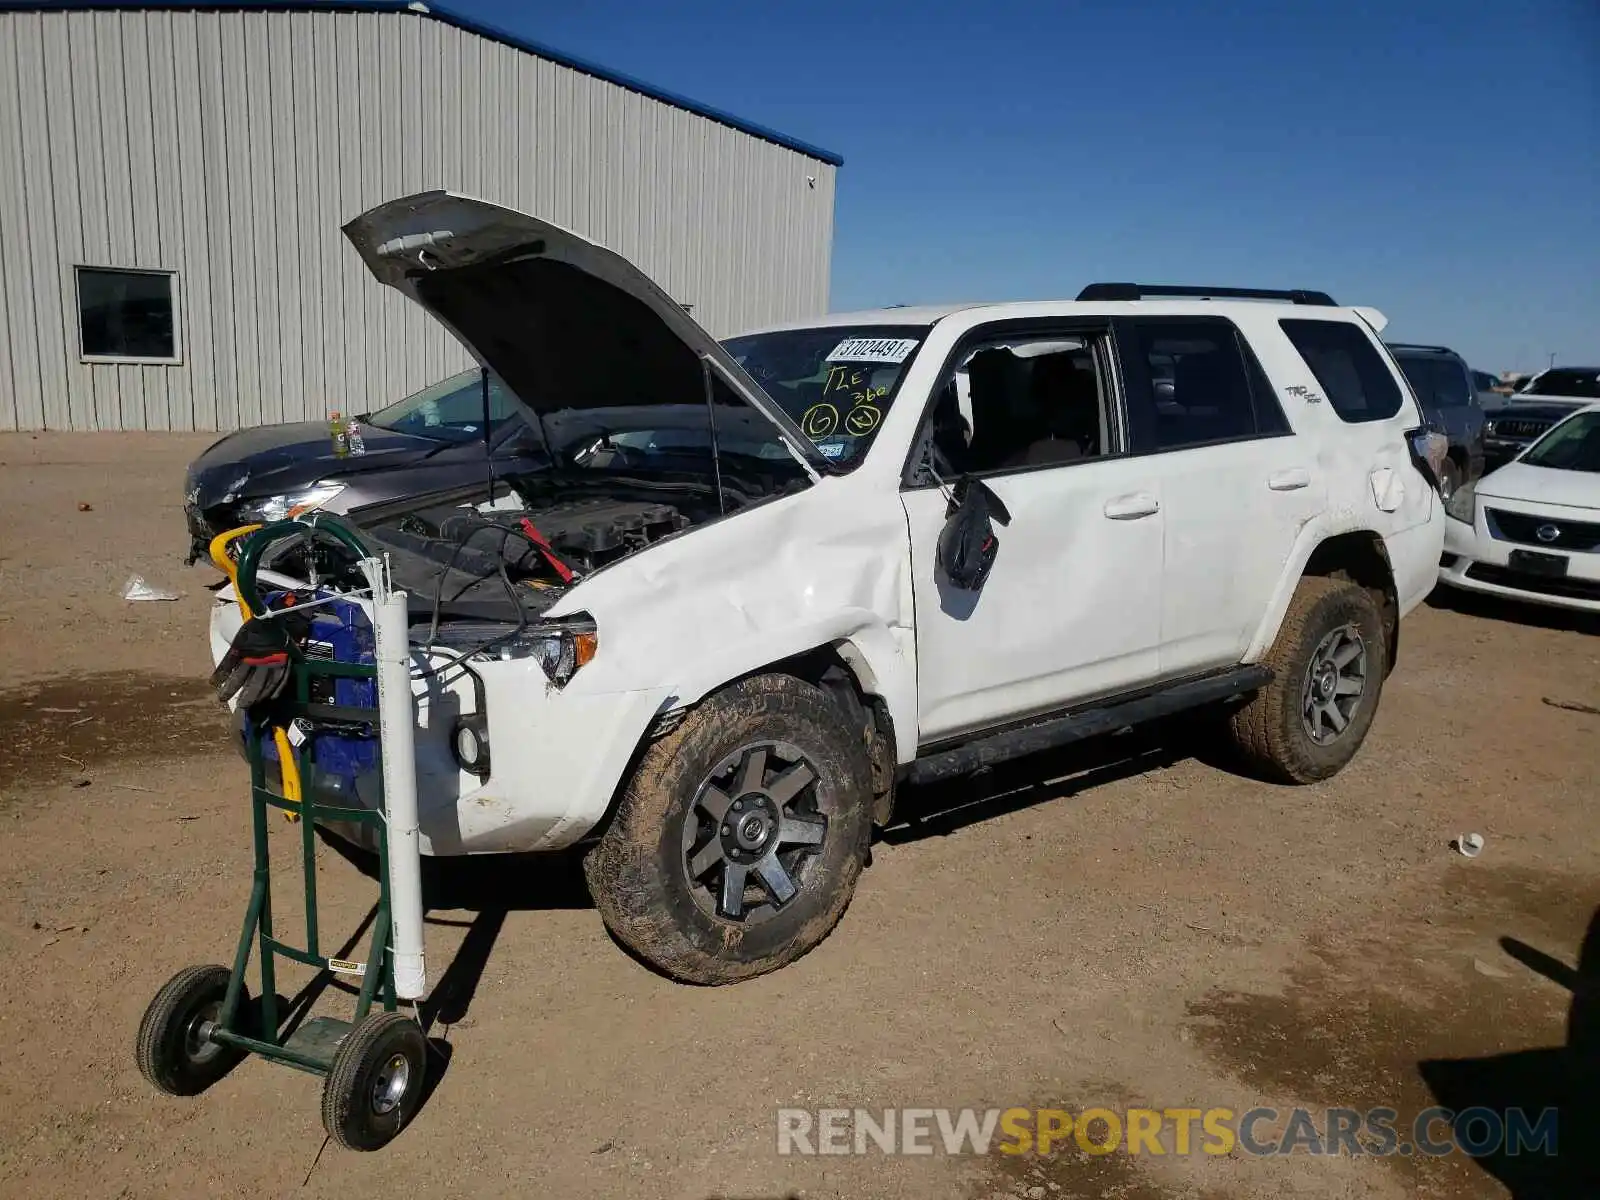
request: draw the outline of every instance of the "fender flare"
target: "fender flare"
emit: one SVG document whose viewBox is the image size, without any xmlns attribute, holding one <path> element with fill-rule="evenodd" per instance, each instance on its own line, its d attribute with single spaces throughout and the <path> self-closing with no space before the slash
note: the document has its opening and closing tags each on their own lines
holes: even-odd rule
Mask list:
<svg viewBox="0 0 1600 1200">
<path fill-rule="evenodd" d="M 1245 664 L 1259 662 L 1272 646 L 1307 565 L 1319 546 L 1331 538 L 1350 533 L 1366 533 L 1383 540 L 1382 534 L 1363 523 L 1355 513 L 1335 513 L 1316 516 L 1301 528 L 1286 560 L 1270 602 L 1242 660 Z"/>
<path fill-rule="evenodd" d="M 901 639 L 877 614 L 865 609 L 843 609 L 820 619 L 787 626 L 778 636 L 769 631 L 736 642 L 696 663 L 691 673 L 679 677 L 662 712 L 668 712 L 696 703 L 727 683 L 771 665 L 821 648 L 833 649 L 851 670 L 863 692 L 881 698 L 888 710 L 892 728 L 888 730 L 897 763 L 909 762 L 915 757 L 917 741 L 916 666 L 910 638 Z"/>
</svg>

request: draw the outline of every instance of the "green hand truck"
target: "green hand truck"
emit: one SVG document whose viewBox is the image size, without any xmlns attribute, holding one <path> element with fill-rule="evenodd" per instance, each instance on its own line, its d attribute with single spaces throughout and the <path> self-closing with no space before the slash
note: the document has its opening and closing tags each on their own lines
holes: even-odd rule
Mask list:
<svg viewBox="0 0 1600 1200">
<path fill-rule="evenodd" d="M 161 988 L 146 1010 L 135 1042 L 139 1069 L 158 1090 L 173 1096 L 196 1096 L 251 1054 L 325 1077 L 321 1114 L 329 1136 L 348 1149 L 376 1150 L 395 1138 L 416 1111 L 426 1076 L 428 1045 L 416 1006 L 426 987 L 406 593 L 392 590 L 385 561 L 374 557 L 347 526 L 323 516 L 231 531 L 213 541 L 213 559 L 231 575 L 243 616 L 270 621 L 285 611 L 264 606 L 257 572 L 268 550 L 288 538 L 329 541 L 354 557 L 368 588 L 301 599 L 302 586 L 295 588 L 295 611 L 343 600 L 358 606 L 372 627 L 373 663 L 308 658 L 300 646 L 290 645 L 287 685 L 247 728 L 254 858 L 253 884 L 232 967 L 207 965 L 184 968 Z M 318 923 L 314 828 L 320 820 L 376 829 L 378 898 L 366 962 L 324 955 Z M 300 794 L 299 780 L 312 778 L 315 738 L 302 736 L 294 747 L 285 730 L 304 732 L 328 721 L 364 723 L 376 733 L 380 769 L 377 801 L 372 808 L 319 804 L 311 787 Z M 297 947 L 279 937 L 273 925 L 268 834 L 269 808 L 297 816 L 305 908 L 305 944 Z M 375 709 L 314 702 L 313 681 L 341 678 L 376 681 Z M 304 1016 L 304 1010 L 338 976 L 361 979 L 351 1020 Z M 299 1012 L 280 1012 L 273 967 L 279 957 L 316 969 Z M 278 750 L 282 792 L 269 789 L 265 744 L 270 738 Z M 260 998 L 253 1002 L 245 979 L 253 951 L 259 951 Z M 228 540 L 242 538 L 235 570 L 226 557 Z M 411 1001 L 411 1014 L 400 1012 L 401 1001 Z"/>
</svg>

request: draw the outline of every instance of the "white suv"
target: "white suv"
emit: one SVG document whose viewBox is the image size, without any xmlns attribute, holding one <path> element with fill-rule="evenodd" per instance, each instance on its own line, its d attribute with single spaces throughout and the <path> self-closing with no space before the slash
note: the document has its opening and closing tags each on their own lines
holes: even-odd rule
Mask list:
<svg viewBox="0 0 1600 1200">
<path fill-rule="evenodd" d="M 1320 780 L 1339 770 L 1361 746 L 1396 654 L 1399 621 L 1434 587 L 1445 526 L 1436 486 L 1445 440 L 1426 432 L 1406 381 L 1377 337 L 1384 318 L 1313 293 L 1093 285 L 1073 301 L 906 308 L 832 316 L 716 342 L 631 263 L 555 225 L 455 194 L 429 193 L 381 205 L 345 228 L 375 276 L 428 308 L 519 396 L 551 467 L 510 481 L 509 496 L 445 495 L 351 513 L 363 540 L 385 552 L 412 601 L 422 847 L 434 856 L 586 847 L 586 872 L 603 919 L 625 945 L 678 979 L 724 984 L 787 964 L 823 940 L 842 915 L 898 782 L 943 777 L 1178 710 L 1221 705 L 1235 741 L 1260 770 L 1288 783 Z M 290 553 L 261 575 L 272 587 L 337 589 L 340 572 Z M 213 614 L 212 649 L 220 660 L 240 622 L 226 590 Z M 369 801 L 374 771 L 309 784 Z"/>
</svg>

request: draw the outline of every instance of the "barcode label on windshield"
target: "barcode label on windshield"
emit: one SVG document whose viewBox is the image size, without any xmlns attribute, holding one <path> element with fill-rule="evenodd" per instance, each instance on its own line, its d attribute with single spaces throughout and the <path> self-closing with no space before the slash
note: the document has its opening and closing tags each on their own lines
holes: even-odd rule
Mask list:
<svg viewBox="0 0 1600 1200">
<path fill-rule="evenodd" d="M 842 341 L 825 357 L 828 362 L 858 362 L 898 364 L 904 362 L 918 344 L 916 339 L 870 338 L 854 338 Z"/>
</svg>

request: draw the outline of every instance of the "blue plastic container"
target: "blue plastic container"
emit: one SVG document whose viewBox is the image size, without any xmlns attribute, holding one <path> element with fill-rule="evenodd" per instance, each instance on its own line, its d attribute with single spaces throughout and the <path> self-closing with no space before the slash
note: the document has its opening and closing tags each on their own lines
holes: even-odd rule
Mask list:
<svg viewBox="0 0 1600 1200">
<path fill-rule="evenodd" d="M 379 765 L 379 745 L 376 726 L 376 680 L 333 678 L 323 685 L 331 684 L 332 695 L 323 700 L 340 706 L 358 706 L 372 709 L 372 724 L 360 733 L 316 729 L 310 736 L 313 771 L 309 784 L 319 792 L 354 796 L 358 777 L 375 771 Z M 307 657 L 371 666 L 375 661 L 375 644 L 372 626 L 358 604 L 343 599 L 312 609 L 311 631 L 307 643 Z M 275 740 L 267 738 L 262 746 L 264 758 L 273 764 L 279 760 Z M 256 736 L 248 717 L 244 718 L 245 737 Z M 270 609 L 281 593 L 264 597 Z"/>
</svg>

